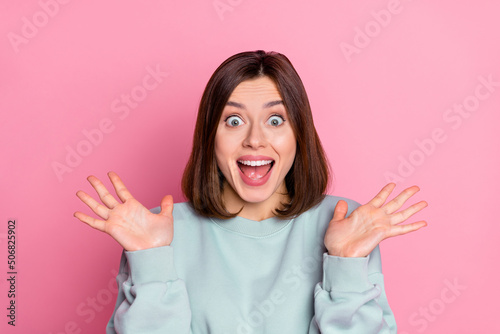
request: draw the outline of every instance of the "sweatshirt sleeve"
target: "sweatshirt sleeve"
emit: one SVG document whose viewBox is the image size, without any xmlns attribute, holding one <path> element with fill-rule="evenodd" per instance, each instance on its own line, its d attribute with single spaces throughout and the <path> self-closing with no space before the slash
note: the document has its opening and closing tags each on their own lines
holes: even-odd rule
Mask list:
<svg viewBox="0 0 500 334">
<path fill-rule="evenodd" d="M 326 253 L 323 254 L 323 281 L 316 285 L 314 295 L 314 316 L 310 325 L 309 334 L 318 333 L 326 334 L 351 333 L 361 333 L 368 334 L 381 333 L 388 334 L 397 332 L 395 319 L 387 301 L 384 286 L 379 247 L 377 246 L 367 257 L 349 258 L 330 256 Z"/>
<path fill-rule="evenodd" d="M 118 289 L 118 296 L 114 312 L 106 328 L 106 334 L 145 333 L 182 334 L 190 332 L 191 313 L 187 291 L 184 282 L 178 278 L 174 265 L 172 246 L 165 246 L 132 252 L 123 251 L 119 273 L 117 277 Z"/>
</svg>

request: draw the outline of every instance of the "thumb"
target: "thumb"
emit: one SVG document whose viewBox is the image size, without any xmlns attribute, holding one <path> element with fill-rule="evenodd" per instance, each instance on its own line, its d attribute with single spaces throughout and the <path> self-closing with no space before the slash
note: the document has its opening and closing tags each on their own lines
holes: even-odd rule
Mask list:
<svg viewBox="0 0 500 334">
<path fill-rule="evenodd" d="M 342 200 L 339 200 L 335 208 L 333 218 L 332 220 L 337 221 L 344 219 L 345 219 L 348 209 L 348 205 L 346 201 Z"/>
<path fill-rule="evenodd" d="M 162 215 L 167 216 L 172 216 L 173 208 L 173 197 L 170 195 L 165 195 L 161 201 L 161 212 L 158 214 Z"/>
</svg>

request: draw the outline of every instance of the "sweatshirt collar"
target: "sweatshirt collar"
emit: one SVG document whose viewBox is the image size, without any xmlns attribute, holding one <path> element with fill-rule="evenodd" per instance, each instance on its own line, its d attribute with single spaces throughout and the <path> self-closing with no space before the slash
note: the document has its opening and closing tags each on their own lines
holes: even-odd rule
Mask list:
<svg viewBox="0 0 500 334">
<path fill-rule="evenodd" d="M 237 216 L 236 217 L 229 219 L 210 218 L 212 222 L 216 224 L 220 228 L 241 234 L 254 237 L 265 237 L 277 233 L 289 225 L 293 219 L 281 219 L 276 217 L 272 217 L 261 221 L 257 221 Z"/>
</svg>

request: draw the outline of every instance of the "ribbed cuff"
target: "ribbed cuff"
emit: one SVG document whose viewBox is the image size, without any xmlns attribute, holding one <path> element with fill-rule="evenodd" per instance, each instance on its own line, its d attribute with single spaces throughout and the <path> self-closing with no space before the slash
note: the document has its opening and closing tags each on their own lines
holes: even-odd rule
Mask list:
<svg viewBox="0 0 500 334">
<path fill-rule="evenodd" d="M 365 291 L 373 287 L 373 285 L 368 279 L 368 263 L 369 257 L 346 257 L 330 256 L 326 251 L 323 255 L 323 289 L 327 291 L 360 292 Z"/>
<path fill-rule="evenodd" d="M 174 265 L 173 246 L 164 246 L 136 251 L 125 251 L 125 254 L 130 267 L 130 273 L 132 284 L 139 284 L 156 281 L 166 282 L 176 280 L 178 277 Z"/>
</svg>

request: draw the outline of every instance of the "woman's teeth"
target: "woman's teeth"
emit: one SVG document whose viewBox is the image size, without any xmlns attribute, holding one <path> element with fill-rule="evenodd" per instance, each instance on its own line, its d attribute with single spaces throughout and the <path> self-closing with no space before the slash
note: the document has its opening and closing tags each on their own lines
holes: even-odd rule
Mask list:
<svg viewBox="0 0 500 334">
<path fill-rule="evenodd" d="M 269 173 L 272 168 L 274 164 L 274 160 L 255 160 L 251 161 L 247 160 L 238 160 L 238 166 L 242 173 L 247 177 L 253 180 L 257 180 L 263 177 Z"/>
<path fill-rule="evenodd" d="M 238 163 L 249 166 L 261 166 L 269 164 L 273 162 L 273 160 L 265 160 L 255 161 L 251 161 L 245 160 L 247 161 L 239 160 L 238 159 Z"/>
</svg>

